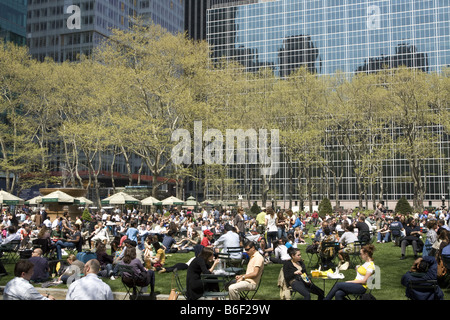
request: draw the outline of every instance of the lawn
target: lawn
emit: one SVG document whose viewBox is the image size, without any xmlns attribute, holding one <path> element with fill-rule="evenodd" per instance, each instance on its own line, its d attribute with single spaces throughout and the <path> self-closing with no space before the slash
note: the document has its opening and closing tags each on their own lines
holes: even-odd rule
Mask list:
<svg viewBox="0 0 450 320">
<path fill-rule="evenodd" d="M 389 243 L 374 243 L 376 250 L 374 254 L 374 263 L 379 266 L 381 271 L 380 289 L 373 289 L 372 294 L 379 300 L 406 300 L 405 293 L 405 288 L 401 285 L 400 280 L 403 274 L 409 270 L 414 260 L 409 247 L 407 251 L 407 258 L 404 260 L 400 260 L 400 247 L 395 247 L 392 242 Z M 265 266 L 261 287 L 254 299 L 267 300 L 280 300 L 279 290 L 277 283 L 279 273 L 282 266 L 278 264 L 269 264 Z M 156 273 L 156 281 L 155 290 L 162 294 L 169 294 L 171 287 L 175 285 L 172 273 L 166 273 L 160 274 Z M 193 253 L 176 253 L 168 256 L 166 260 L 166 265 L 169 266 L 179 262 L 187 262 L 193 255 Z M 107 278 L 103 280 L 110 285 L 113 291 L 125 291 L 120 279 L 114 280 Z M 0 286 L 4 286 L 13 276 L 13 264 L 4 265 L 10 274 L 0 279 Z M 350 269 L 342 272 L 347 280 L 353 279 L 355 275 L 355 269 Z M 307 265 L 308 259 L 305 250 L 307 245 L 301 245 L 302 256 Z M 186 271 L 179 271 L 181 282 L 185 283 L 185 279 Z M 450 296 L 450 289 L 443 289 L 446 301 Z M 300 300 L 301 296 L 297 294 L 295 298 Z M 60 285 L 59 288 L 65 288 L 65 285 Z M 318 297 L 312 295 L 313 300 Z M 328 283 L 326 288 L 330 289 Z M 309 267 L 308 271 L 311 271 Z"/>
</svg>

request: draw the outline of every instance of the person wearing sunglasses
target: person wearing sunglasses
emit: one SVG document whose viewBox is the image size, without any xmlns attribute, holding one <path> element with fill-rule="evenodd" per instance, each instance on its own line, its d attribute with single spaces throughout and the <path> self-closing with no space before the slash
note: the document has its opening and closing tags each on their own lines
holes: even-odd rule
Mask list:
<svg viewBox="0 0 450 320">
<path fill-rule="evenodd" d="M 228 290 L 229 292 L 229 300 L 239 300 L 240 298 L 239 292 L 244 291 L 251 291 L 256 289 L 261 278 L 262 273 L 264 268 L 264 258 L 257 250 L 254 242 L 250 241 L 245 243 L 244 249 L 250 258 L 247 266 L 246 273 L 242 275 L 237 275 L 235 278 L 235 282 L 229 286 Z"/>
</svg>

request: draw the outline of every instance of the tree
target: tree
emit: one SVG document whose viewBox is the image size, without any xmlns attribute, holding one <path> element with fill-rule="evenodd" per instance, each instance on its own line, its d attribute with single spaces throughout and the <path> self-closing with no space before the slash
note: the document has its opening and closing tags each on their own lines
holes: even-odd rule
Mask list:
<svg viewBox="0 0 450 320">
<path fill-rule="evenodd" d="M 438 154 L 437 147 L 441 136 L 431 129 L 440 124 L 439 113 L 434 111 L 435 105 L 431 102 L 435 101 L 431 84 L 433 83 L 427 74 L 421 71 L 412 69 L 401 68 L 389 72 L 385 76 L 390 77 L 387 86 L 389 94 L 389 106 L 387 115 L 391 117 L 393 126 L 401 129 L 400 133 L 393 137 L 395 141 L 395 146 L 398 152 L 407 159 L 414 188 L 413 205 L 416 210 L 422 211 L 426 185 L 424 180 L 428 174 L 425 165 L 427 159 L 433 158 Z"/>
<path fill-rule="evenodd" d="M 183 34 L 174 35 L 157 25 L 145 23 L 138 19 L 129 30 L 114 30 L 108 40 L 94 55 L 95 60 L 109 68 L 119 70 L 122 79 L 115 90 L 121 93 L 120 102 L 108 109 L 112 124 L 120 133 L 125 146 L 144 161 L 152 176 L 153 195 L 155 198 L 159 186 L 168 182 L 169 178 L 162 176 L 172 169 L 171 152 L 175 144 L 171 139 L 171 133 L 178 128 L 190 130 L 193 126 L 193 119 L 207 117 L 209 111 L 206 107 L 204 91 L 208 89 L 208 49 L 206 43 L 192 41 Z"/>
<path fill-rule="evenodd" d="M 91 221 L 93 220 L 91 214 L 90 214 L 88 209 L 86 207 L 83 211 L 82 216 L 83 217 L 81 217 L 83 221 Z"/>
<path fill-rule="evenodd" d="M 323 218 L 328 214 L 332 214 L 333 212 L 332 206 L 330 201 L 328 198 L 324 198 L 320 203 L 318 208 L 320 217 Z"/>
<path fill-rule="evenodd" d="M 403 198 L 400 198 L 396 205 L 395 210 L 396 213 L 403 214 L 408 214 L 412 213 L 413 209 L 405 197 L 401 197 Z"/>
<path fill-rule="evenodd" d="M 285 80 L 280 80 L 275 88 L 274 100 L 278 102 L 272 114 L 277 115 L 278 122 L 273 124 L 280 128 L 281 142 L 289 164 L 298 163 L 299 168 L 297 172 L 298 188 L 300 203 L 303 203 L 303 179 L 306 183 L 306 193 L 309 204 L 310 211 L 312 210 L 314 185 L 313 180 L 313 168 L 323 161 L 321 154 L 325 130 L 323 118 L 326 102 L 326 91 L 325 82 L 315 75 L 310 73 L 306 68 L 302 67 L 292 74 Z"/>
<path fill-rule="evenodd" d="M 251 208 L 250 207 L 250 211 L 253 215 L 257 215 L 261 212 L 261 208 L 258 205 L 256 201 L 254 201 L 254 202 Z"/>
</svg>

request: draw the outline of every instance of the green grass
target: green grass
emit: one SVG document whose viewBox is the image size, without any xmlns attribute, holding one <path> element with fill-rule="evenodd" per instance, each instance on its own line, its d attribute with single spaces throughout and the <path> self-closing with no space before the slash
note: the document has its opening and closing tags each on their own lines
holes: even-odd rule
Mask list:
<svg viewBox="0 0 450 320">
<path fill-rule="evenodd" d="M 374 243 L 376 250 L 374 254 L 374 263 L 379 266 L 381 271 L 381 288 L 372 290 L 372 294 L 379 300 L 406 300 L 405 294 L 405 288 L 401 285 L 400 280 L 403 274 L 409 270 L 414 260 L 409 247 L 407 251 L 407 257 L 404 261 L 399 259 L 401 254 L 399 247 L 394 247 L 393 242 L 381 244 Z M 269 300 L 280 300 L 279 290 L 277 283 L 279 273 L 282 266 L 278 264 L 270 264 L 265 266 L 264 274 L 262 280 L 262 284 L 254 299 Z M 165 273 L 161 274 L 155 273 L 156 281 L 155 290 L 162 294 L 169 294 L 170 290 L 175 284 L 173 277 L 173 273 Z M 176 253 L 168 256 L 166 260 L 166 265 L 169 266 L 179 262 L 187 262 L 193 255 L 193 253 Z M 112 290 L 116 292 L 125 291 L 120 279 L 114 280 L 105 277 L 104 281 L 110 285 Z M 0 278 L 0 286 L 4 286 L 9 280 L 13 278 L 13 264 L 4 265 L 10 275 Z M 355 269 L 350 269 L 342 272 L 345 276 L 345 280 L 352 280 L 355 276 Z M 307 265 L 308 259 L 305 250 L 307 245 L 303 245 L 298 247 L 301 249 L 303 258 Z M 182 283 L 185 284 L 186 271 L 180 271 L 179 273 Z M 450 296 L 450 289 L 443 288 L 446 301 Z M 67 288 L 64 284 L 55 288 Z M 296 299 L 303 298 L 297 294 Z M 316 299 L 316 295 L 312 295 L 312 299 Z M 312 268 L 308 268 L 309 273 Z M 318 283 L 319 287 L 323 284 Z M 326 288 L 329 289 L 328 283 Z"/>
</svg>

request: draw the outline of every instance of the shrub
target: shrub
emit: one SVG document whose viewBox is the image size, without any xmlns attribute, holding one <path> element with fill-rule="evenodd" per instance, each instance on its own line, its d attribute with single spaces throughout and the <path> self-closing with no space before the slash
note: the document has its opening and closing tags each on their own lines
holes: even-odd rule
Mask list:
<svg viewBox="0 0 450 320">
<path fill-rule="evenodd" d="M 319 215 L 322 219 L 323 218 L 327 215 L 325 214 L 332 214 L 333 212 L 331 203 L 329 199 L 328 198 L 324 198 L 320 203 L 319 206 L 318 211 L 319 209 Z"/>
<path fill-rule="evenodd" d="M 257 215 L 261 212 L 261 208 L 258 206 L 256 201 L 255 201 L 250 209 L 251 214 L 256 215 Z"/>
<path fill-rule="evenodd" d="M 412 213 L 413 210 L 411 206 L 404 196 L 401 198 L 400 198 L 396 205 L 395 210 L 396 213 L 405 214 Z"/>
<path fill-rule="evenodd" d="M 85 208 L 82 214 L 82 220 L 87 221 L 92 221 L 92 217 L 87 208 Z"/>
</svg>

